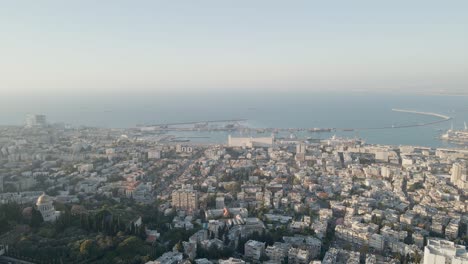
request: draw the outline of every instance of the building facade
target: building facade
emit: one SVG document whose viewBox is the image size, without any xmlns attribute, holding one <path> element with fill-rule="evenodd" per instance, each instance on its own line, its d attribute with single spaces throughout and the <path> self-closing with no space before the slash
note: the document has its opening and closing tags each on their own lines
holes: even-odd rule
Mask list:
<svg viewBox="0 0 468 264">
<path fill-rule="evenodd" d="M 58 217 L 60 213 L 57 211 L 55 211 L 55 209 L 53 205 L 53 201 L 50 197 L 45 194 L 42 194 L 38 199 L 36 203 L 37 208 L 40 212 L 43 218 L 44 222 L 55 222 Z"/>
<path fill-rule="evenodd" d="M 451 183 L 461 189 L 467 189 L 468 191 L 468 168 L 467 164 L 462 162 L 457 162 L 459 163 L 454 163 L 452 166 L 451 177 L 450 179 Z"/>
<path fill-rule="evenodd" d="M 424 260 L 423 264 L 468 264 L 468 253 L 465 247 L 461 245 L 457 245 L 450 241 L 437 239 L 429 239 L 427 244 L 424 250 Z"/>
<path fill-rule="evenodd" d="M 274 137 L 259 137 L 255 138 L 251 137 L 232 137 L 229 134 L 228 139 L 228 146 L 231 147 L 241 147 L 245 148 L 262 147 L 272 147 L 274 144 Z"/>
<path fill-rule="evenodd" d="M 25 126 L 28 128 L 40 127 L 44 127 L 47 126 L 46 116 L 44 115 L 35 115 L 31 114 L 26 116 L 26 122 Z"/>
<path fill-rule="evenodd" d="M 254 260 L 259 261 L 261 258 L 265 253 L 265 244 L 266 243 L 253 240 L 250 240 L 246 242 L 244 248 L 244 255 L 246 258 Z"/>
<path fill-rule="evenodd" d="M 198 192 L 194 190 L 177 190 L 172 193 L 172 206 L 177 209 L 192 211 L 198 209 Z"/>
</svg>

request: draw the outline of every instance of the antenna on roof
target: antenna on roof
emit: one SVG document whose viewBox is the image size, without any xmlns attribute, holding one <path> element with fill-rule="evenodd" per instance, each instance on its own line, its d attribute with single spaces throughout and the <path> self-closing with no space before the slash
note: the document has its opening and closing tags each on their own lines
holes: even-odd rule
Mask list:
<svg viewBox="0 0 468 264">
<path fill-rule="evenodd" d="M 468 130 L 468 127 L 466 122 L 465 120 L 464 125 L 465 130 Z"/>
</svg>

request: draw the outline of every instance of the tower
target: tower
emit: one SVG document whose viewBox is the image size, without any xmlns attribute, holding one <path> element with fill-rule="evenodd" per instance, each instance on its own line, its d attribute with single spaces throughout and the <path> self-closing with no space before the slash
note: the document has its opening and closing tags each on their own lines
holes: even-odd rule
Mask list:
<svg viewBox="0 0 468 264">
<path fill-rule="evenodd" d="M 467 164 L 462 162 L 457 162 L 459 163 L 454 163 L 452 167 L 451 174 L 450 182 L 456 186 L 462 189 L 463 189 L 467 188 L 468 184 L 468 178 L 467 173 L 468 175 L 468 169 Z"/>
<path fill-rule="evenodd" d="M 26 116 L 26 122 L 25 127 L 29 128 L 46 127 L 47 125 L 46 115 L 36 115 L 30 114 Z"/>
<path fill-rule="evenodd" d="M 306 152 L 306 145 L 302 143 L 298 143 L 296 146 L 296 154 L 305 154 Z"/>
</svg>

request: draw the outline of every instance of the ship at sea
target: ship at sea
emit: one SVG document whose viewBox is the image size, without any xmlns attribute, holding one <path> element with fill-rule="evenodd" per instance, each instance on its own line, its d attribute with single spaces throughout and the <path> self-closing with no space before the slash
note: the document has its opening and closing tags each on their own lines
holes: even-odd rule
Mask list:
<svg viewBox="0 0 468 264">
<path fill-rule="evenodd" d="M 330 132 L 334 129 L 330 128 L 310 128 L 308 131 L 313 133 L 318 132 Z"/>
<path fill-rule="evenodd" d="M 464 145 L 468 145 L 468 128 L 466 122 L 464 124 L 464 130 L 454 130 L 453 127 L 446 132 L 446 133 L 441 136 L 441 139 L 444 140 L 458 144 Z"/>
</svg>

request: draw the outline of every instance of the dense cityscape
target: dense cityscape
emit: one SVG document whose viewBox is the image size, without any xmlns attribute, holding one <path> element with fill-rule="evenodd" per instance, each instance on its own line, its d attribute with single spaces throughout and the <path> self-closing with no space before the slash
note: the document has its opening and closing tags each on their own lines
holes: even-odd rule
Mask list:
<svg viewBox="0 0 468 264">
<path fill-rule="evenodd" d="M 338 263 L 467 263 L 468 225 L 468 149 L 432 148 L 413 146 L 393 146 L 366 144 L 363 140 L 336 137 L 320 140 L 266 136 L 241 137 L 227 136 L 225 144 L 196 143 L 182 140 L 168 140 L 168 136 L 153 129 L 143 128 L 119 129 L 69 126 L 62 124 L 49 124 L 44 115 L 29 115 L 24 126 L 2 126 L 0 130 L 0 263 L 136 263 L 159 264 L 194 263 L 200 264 L 257 263 L 325 264 Z"/>
<path fill-rule="evenodd" d="M 194 0 L 27 1 L 0 1 L 0 264 L 457 264 L 468 264 L 468 1 L 397 0 L 389 1 L 363 0 L 359 1 L 263 0 L 244 1 Z"/>
</svg>

